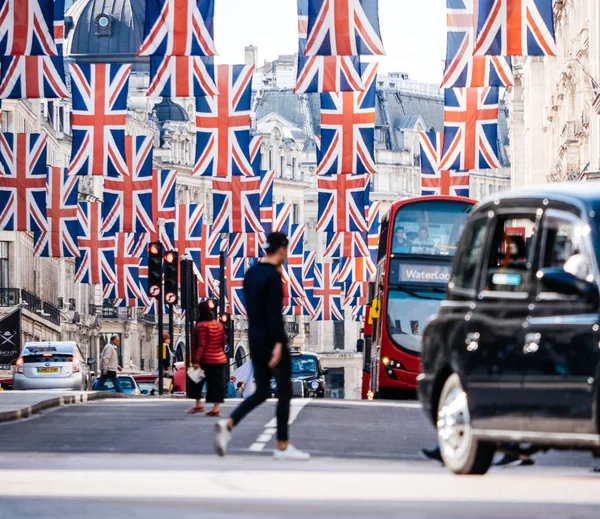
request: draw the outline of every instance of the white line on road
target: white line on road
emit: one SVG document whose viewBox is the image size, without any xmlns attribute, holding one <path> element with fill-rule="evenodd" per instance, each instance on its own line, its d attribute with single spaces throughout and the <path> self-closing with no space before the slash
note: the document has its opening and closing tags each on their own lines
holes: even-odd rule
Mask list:
<svg viewBox="0 0 600 519">
<path fill-rule="evenodd" d="M 262 452 L 269 441 L 272 439 L 276 432 L 276 418 L 273 418 L 266 424 L 263 432 L 249 448 L 250 451 L 255 452 Z M 291 401 L 290 417 L 289 418 L 288 424 L 292 425 L 298 416 L 300 412 L 312 399 L 296 399 Z"/>
</svg>

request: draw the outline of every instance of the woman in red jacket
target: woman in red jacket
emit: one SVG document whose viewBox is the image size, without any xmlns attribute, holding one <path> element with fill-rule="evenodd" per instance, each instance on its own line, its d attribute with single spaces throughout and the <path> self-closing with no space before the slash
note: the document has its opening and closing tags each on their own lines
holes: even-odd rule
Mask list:
<svg viewBox="0 0 600 519">
<path fill-rule="evenodd" d="M 213 409 L 205 414 L 208 416 L 220 416 L 220 404 L 224 401 L 226 382 L 226 373 L 227 357 L 225 353 L 226 338 L 223 326 L 216 318 L 214 311 L 209 307 L 209 303 L 205 301 L 199 304 L 198 311 L 198 321 L 195 327 L 192 338 L 192 361 L 195 368 L 201 366 L 205 373 L 207 389 L 205 402 L 214 404 Z M 195 408 L 189 409 L 189 413 L 199 412 L 203 410 L 200 399 L 197 399 Z"/>
</svg>

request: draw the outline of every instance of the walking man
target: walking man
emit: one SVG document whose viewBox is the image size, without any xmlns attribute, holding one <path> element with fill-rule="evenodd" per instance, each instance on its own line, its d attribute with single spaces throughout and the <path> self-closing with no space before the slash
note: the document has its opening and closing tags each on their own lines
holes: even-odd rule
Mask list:
<svg viewBox="0 0 600 519">
<path fill-rule="evenodd" d="M 120 343 L 120 337 L 116 335 L 113 335 L 110 342 L 104 348 L 101 355 L 101 376 L 99 379 L 99 387 L 102 388 L 106 380 L 111 380 L 117 393 L 122 393 L 122 390 L 118 381 L 117 375 L 117 371 L 121 371 L 122 369 L 118 364 L 118 347 Z"/>
<path fill-rule="evenodd" d="M 256 391 L 238 407 L 227 420 L 221 420 L 216 424 L 215 445 L 217 453 L 221 456 L 225 455 L 232 430 L 247 414 L 260 405 L 269 397 L 271 375 L 275 377 L 278 389 L 277 420 L 277 448 L 275 452 L 275 459 L 305 460 L 310 459 L 310 454 L 300 451 L 289 443 L 288 424 L 292 392 L 291 379 L 291 358 L 282 313 L 283 290 L 281 272 L 281 268 L 287 257 L 288 239 L 284 233 L 274 232 L 267 237 L 266 258 L 249 269 L 244 280 L 244 293 L 247 305 L 249 324 L 248 337 L 256 384 Z"/>
</svg>

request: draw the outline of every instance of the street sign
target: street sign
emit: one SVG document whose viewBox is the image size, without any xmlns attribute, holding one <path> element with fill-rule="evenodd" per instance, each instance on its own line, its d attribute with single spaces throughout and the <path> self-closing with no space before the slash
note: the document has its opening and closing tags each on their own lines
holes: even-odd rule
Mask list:
<svg viewBox="0 0 600 519">
<path fill-rule="evenodd" d="M 150 287 L 150 295 L 153 297 L 158 297 L 160 294 L 160 286 L 157 286 L 155 285 Z"/>
<path fill-rule="evenodd" d="M 177 296 L 177 295 L 173 293 L 169 293 L 165 295 L 165 300 L 167 304 L 173 304 L 176 302 Z"/>
</svg>

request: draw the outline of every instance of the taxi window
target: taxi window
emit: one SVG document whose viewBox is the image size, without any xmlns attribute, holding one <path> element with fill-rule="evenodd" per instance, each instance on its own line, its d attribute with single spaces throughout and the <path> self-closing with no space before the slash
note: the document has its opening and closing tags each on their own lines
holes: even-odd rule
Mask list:
<svg viewBox="0 0 600 519">
<path fill-rule="evenodd" d="M 455 262 L 452 280 L 448 287 L 452 290 L 467 291 L 471 292 L 477 288 L 477 276 L 478 268 L 481 263 L 485 253 L 486 232 L 489 227 L 490 220 L 486 216 L 480 218 L 472 223 L 465 232 L 460 258 Z"/>
<path fill-rule="evenodd" d="M 496 223 L 487 266 L 487 270 L 484 277 L 484 292 L 502 294 L 512 294 L 516 296 L 527 297 L 531 284 L 531 267 L 534 249 L 533 244 L 537 217 L 533 214 L 529 216 L 500 216 Z"/>
</svg>

